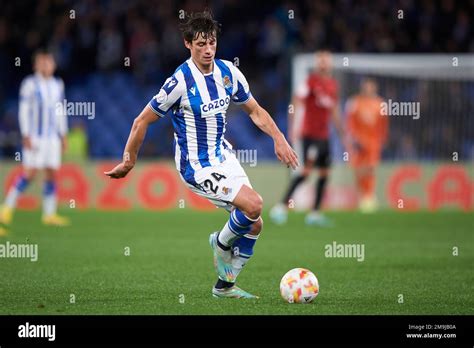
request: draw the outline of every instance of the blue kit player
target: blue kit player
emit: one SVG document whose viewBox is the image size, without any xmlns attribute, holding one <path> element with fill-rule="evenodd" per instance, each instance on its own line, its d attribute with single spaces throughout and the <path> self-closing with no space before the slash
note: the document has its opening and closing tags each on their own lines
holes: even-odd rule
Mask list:
<svg viewBox="0 0 474 348">
<path fill-rule="evenodd" d="M 125 149 L 122 162 L 105 174 L 116 179 L 124 177 L 135 165 L 138 152 L 146 133 L 148 125 L 165 116 L 170 110 L 175 133 L 175 161 L 182 180 L 194 192 L 208 199 L 214 204 L 227 210 L 230 214 L 229 219 L 219 232 L 212 233 L 209 239 L 214 255 L 214 262 L 218 277 L 217 283 L 212 290 L 213 296 L 232 298 L 258 298 L 235 285 L 238 275 L 253 254 L 254 246 L 262 229 L 262 197 L 253 189 L 247 176 L 232 150 L 231 144 L 225 140 L 226 112 L 231 102 L 239 104 L 261 130 L 273 138 L 276 155 L 281 162 L 294 169 L 298 166 L 297 156 L 266 110 L 263 109 L 251 95 L 247 81 L 241 71 L 230 62 L 215 58 L 219 25 L 208 11 L 189 15 L 181 27 L 185 45 L 192 56 L 176 69 L 173 75 L 166 80 L 162 87 L 134 121 Z"/>
</svg>

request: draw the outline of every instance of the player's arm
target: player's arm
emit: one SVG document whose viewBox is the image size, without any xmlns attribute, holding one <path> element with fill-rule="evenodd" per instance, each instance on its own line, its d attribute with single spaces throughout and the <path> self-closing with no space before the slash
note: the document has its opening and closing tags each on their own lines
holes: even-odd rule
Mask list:
<svg viewBox="0 0 474 348">
<path fill-rule="evenodd" d="M 302 106 L 303 98 L 302 98 L 296 94 L 292 96 L 291 101 L 291 105 L 293 106 L 292 110 L 289 110 L 288 115 L 288 133 L 290 141 L 294 147 L 296 140 L 297 142 L 298 134 L 298 127 L 296 118 L 297 112 L 300 108 Z"/>
<path fill-rule="evenodd" d="M 31 81 L 25 79 L 22 83 L 20 88 L 19 103 L 19 111 L 18 115 L 19 119 L 20 132 L 22 137 L 22 143 L 25 149 L 31 149 L 32 146 L 30 134 L 30 127 L 32 127 L 30 120 L 31 106 L 34 90 Z"/>
<path fill-rule="evenodd" d="M 124 152 L 122 162 L 110 171 L 104 173 L 105 175 L 116 179 L 125 177 L 134 166 L 138 157 L 138 153 L 146 134 L 149 125 L 159 119 L 149 106 L 147 105 L 138 116 L 134 120 Z"/>
<path fill-rule="evenodd" d="M 134 166 L 137 159 L 139 150 L 142 144 L 149 125 L 165 115 L 175 104 L 186 90 L 182 76 L 178 79 L 173 75 L 167 79 L 157 95 L 155 95 L 134 121 L 130 133 L 124 152 L 122 162 L 110 171 L 103 173 L 113 178 L 120 178 L 125 177 Z"/>
<path fill-rule="evenodd" d="M 308 78 L 304 83 L 300 84 L 293 95 L 291 99 L 291 105 L 293 106 L 292 110 L 289 108 L 288 119 L 288 135 L 291 143 L 294 147 L 299 135 L 298 133 L 300 126 L 301 120 L 298 120 L 297 117 L 299 110 L 303 105 L 304 99 L 308 96 L 310 89 L 310 79 Z"/>
<path fill-rule="evenodd" d="M 346 131 L 348 140 L 351 147 L 358 149 L 360 146 L 360 139 L 358 138 L 358 134 L 356 124 L 356 119 L 355 98 L 349 98 L 345 105 L 346 123 Z"/>
<path fill-rule="evenodd" d="M 279 129 L 267 111 L 259 105 L 255 99 L 251 97 L 246 103 L 242 104 L 243 110 L 248 113 L 254 124 L 267 134 L 272 137 L 275 147 L 275 154 L 279 160 L 294 169 L 299 165 L 297 156 L 295 152 L 287 142 L 283 134 Z"/>
<path fill-rule="evenodd" d="M 332 120 L 338 135 L 341 141 L 343 141 L 345 136 L 345 133 L 341 118 L 341 113 L 339 103 L 336 103 L 332 109 L 331 112 L 331 118 Z"/>
</svg>

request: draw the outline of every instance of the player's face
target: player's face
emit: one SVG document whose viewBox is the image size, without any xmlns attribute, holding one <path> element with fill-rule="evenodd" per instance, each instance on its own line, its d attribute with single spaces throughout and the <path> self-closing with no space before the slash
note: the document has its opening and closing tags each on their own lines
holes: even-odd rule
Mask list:
<svg viewBox="0 0 474 348">
<path fill-rule="evenodd" d="M 328 52 L 321 52 L 316 55 L 316 62 L 318 69 L 319 73 L 327 74 L 331 72 L 332 66 L 332 57 L 330 53 Z"/>
<path fill-rule="evenodd" d="M 34 70 L 42 75 L 46 77 L 52 76 L 53 75 L 56 68 L 56 65 L 53 56 L 50 54 L 39 54 L 35 59 L 35 65 Z"/>
<path fill-rule="evenodd" d="M 370 79 L 363 81 L 361 88 L 363 94 L 371 96 L 375 95 L 377 92 L 377 85 L 375 81 Z"/>
<path fill-rule="evenodd" d="M 207 39 L 203 38 L 202 35 L 198 35 L 197 38 L 190 43 L 192 44 L 186 43 L 186 48 L 190 49 L 193 60 L 200 64 L 200 65 L 207 66 L 211 64 L 215 56 L 216 49 L 217 45 L 217 41 L 215 36 L 208 36 Z"/>
</svg>

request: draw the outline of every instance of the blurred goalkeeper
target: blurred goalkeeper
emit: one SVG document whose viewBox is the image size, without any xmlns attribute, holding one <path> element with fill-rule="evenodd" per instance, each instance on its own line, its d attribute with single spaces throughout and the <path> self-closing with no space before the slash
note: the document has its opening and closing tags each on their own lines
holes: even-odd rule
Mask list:
<svg viewBox="0 0 474 348">
<path fill-rule="evenodd" d="M 67 122 L 66 115 L 56 106 L 64 100 L 64 85 L 63 80 L 54 76 L 56 66 L 54 58 L 50 51 L 40 50 L 33 55 L 34 74 L 28 76 L 22 81 L 20 89 L 19 116 L 19 121 L 22 138 L 22 156 L 23 172 L 16 180 L 14 184 L 8 191 L 4 204 L 0 210 L 0 223 L 7 225 L 11 223 L 18 198 L 23 193 L 34 178 L 39 170 L 44 170 L 45 178 L 43 189 L 43 213 L 42 220 L 45 225 L 64 226 L 69 224 L 69 219 L 57 215 L 56 180 L 56 174 L 61 164 L 61 154 L 66 145 Z"/>
<path fill-rule="evenodd" d="M 359 207 L 362 212 L 372 212 L 376 210 L 378 205 L 375 194 L 375 186 L 376 182 L 375 173 L 377 167 L 379 163 L 383 146 L 386 141 L 388 132 L 388 117 L 381 114 L 381 104 L 384 100 L 377 95 L 377 84 L 375 80 L 368 78 L 362 81 L 359 95 L 354 96 L 348 100 L 346 108 L 347 118 L 347 128 L 351 138 L 353 151 L 350 155 L 350 162 L 354 169 L 357 187 L 359 195 Z"/>
</svg>

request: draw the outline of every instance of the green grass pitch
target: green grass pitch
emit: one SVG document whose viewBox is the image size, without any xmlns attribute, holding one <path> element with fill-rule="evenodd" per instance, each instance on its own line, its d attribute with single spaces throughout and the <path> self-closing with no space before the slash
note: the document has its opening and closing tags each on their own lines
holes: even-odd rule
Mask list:
<svg viewBox="0 0 474 348">
<path fill-rule="evenodd" d="M 264 215 L 264 229 L 255 249 L 255 254 L 238 279 L 241 287 L 262 297 L 257 300 L 216 299 L 211 296 L 211 289 L 216 279 L 208 239 L 209 233 L 220 228 L 228 216 L 224 211 L 200 212 L 180 209 L 172 211 L 158 212 L 137 210 L 128 212 L 62 211 L 73 220 L 73 226 L 62 229 L 41 226 L 39 212 L 17 212 L 8 237 L 0 237 L 0 243 L 38 243 L 38 260 L 0 258 L 0 314 L 471 314 L 474 307 L 474 219 L 472 214 L 452 211 L 407 213 L 384 211 L 369 216 L 355 212 L 338 212 L 328 213 L 335 223 L 333 228 L 322 229 L 305 227 L 303 214 L 292 213 L 286 226 L 273 226 Z M 295 267 L 307 267 L 316 274 L 320 283 L 320 294 L 311 305 L 286 304 L 279 295 L 279 282 L 284 273 Z M 351 258 L 325 258 L 325 245 L 334 242 L 365 244 L 365 258 L 363 263 Z M 454 246 L 458 251 L 458 256 L 453 256 Z"/>
</svg>

